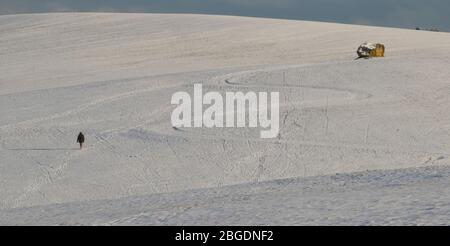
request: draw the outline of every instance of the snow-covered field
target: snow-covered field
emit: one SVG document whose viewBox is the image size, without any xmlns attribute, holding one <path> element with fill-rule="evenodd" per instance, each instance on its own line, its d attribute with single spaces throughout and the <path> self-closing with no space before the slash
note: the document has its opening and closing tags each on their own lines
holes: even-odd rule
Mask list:
<svg viewBox="0 0 450 246">
<path fill-rule="evenodd" d="M 70 14 L 0 15 L 0 225 L 23 224 L 171 224 L 180 225 L 203 224 L 300 225 L 315 224 L 449 224 L 450 218 L 450 161 L 450 34 L 408 30 L 311 22 L 221 16 L 166 14 Z M 224 91 L 280 91 L 280 138 L 259 139 L 259 129 L 237 128 L 189 128 L 173 129 L 170 121 L 172 93 L 179 91 L 192 91 L 193 83 L 202 83 L 205 90 Z M 383 42 L 387 48 L 386 58 L 354 61 L 356 48 L 364 41 Z M 80 151 L 75 140 L 79 130 L 86 134 L 86 148 Z"/>
<path fill-rule="evenodd" d="M 78 202 L 16 209 L 0 211 L 0 217 L 3 224 L 14 225 L 448 225 L 450 220 L 450 188 L 450 167 L 425 167 L 395 170 L 370 171 L 337 175 L 269 181 L 256 184 L 248 184 L 208 189 L 200 189 L 182 192 L 128 197 L 115 200 Z"/>
</svg>

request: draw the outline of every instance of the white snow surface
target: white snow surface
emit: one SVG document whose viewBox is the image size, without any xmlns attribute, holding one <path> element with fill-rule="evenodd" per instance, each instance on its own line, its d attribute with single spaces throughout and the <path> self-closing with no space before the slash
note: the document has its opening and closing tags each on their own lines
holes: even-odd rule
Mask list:
<svg viewBox="0 0 450 246">
<path fill-rule="evenodd" d="M 0 225 L 42 224 L 133 225 L 240 225 L 296 225 L 449 224 L 450 204 L 449 183 L 450 131 L 450 34 L 399 29 L 312 22 L 240 17 L 176 14 L 135 14 L 66 13 L 58 14 L 0 15 Z M 194 83 L 202 83 L 205 91 L 280 91 L 280 136 L 276 139 L 259 139 L 260 129 L 238 128 L 189 128 L 173 129 L 170 122 L 172 93 L 179 91 L 192 91 Z M 365 41 L 385 43 L 386 58 L 356 61 L 356 48 Z M 79 151 L 75 140 L 79 131 L 84 131 L 87 140 L 85 149 Z"/>
<path fill-rule="evenodd" d="M 112 200 L 79 202 L 48 205 L 43 207 L 21 208 L 0 211 L 0 217 L 3 224 L 16 225 L 113 225 L 121 226 L 133 225 L 213 225 L 255 225 L 259 226 L 274 225 L 344 225 L 449 225 L 450 169 L 446 167 L 424 167 L 395 170 L 380 170 L 325 176 L 279 180 L 209 189 L 199 189 L 181 192 L 128 197 Z"/>
</svg>

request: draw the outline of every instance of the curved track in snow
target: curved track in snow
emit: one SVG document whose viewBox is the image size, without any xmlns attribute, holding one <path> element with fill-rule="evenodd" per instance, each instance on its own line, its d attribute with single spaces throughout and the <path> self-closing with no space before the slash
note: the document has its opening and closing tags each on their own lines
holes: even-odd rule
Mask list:
<svg viewBox="0 0 450 246">
<path fill-rule="evenodd" d="M 125 199 L 130 196 L 155 194 L 235 185 L 294 178 L 317 177 L 339 173 L 398 170 L 448 164 L 450 142 L 449 91 L 450 36 L 445 33 L 432 33 L 395 29 L 293 21 L 219 16 L 131 14 L 73 14 L 0 16 L 0 33 L 3 38 L 0 44 L 0 116 L 0 186 L 0 210 L 33 206 L 107 199 Z M 169 101 L 175 91 L 192 91 L 194 83 L 202 83 L 205 91 L 280 91 L 280 136 L 275 139 L 259 139 L 259 129 L 237 128 L 210 129 L 204 128 L 182 128 L 174 130 L 170 123 L 170 114 L 174 107 Z M 355 61 L 353 50 L 361 42 L 374 39 L 386 43 L 388 49 L 387 58 Z M 87 136 L 86 149 L 78 150 L 74 139 L 80 130 Z"/>
</svg>

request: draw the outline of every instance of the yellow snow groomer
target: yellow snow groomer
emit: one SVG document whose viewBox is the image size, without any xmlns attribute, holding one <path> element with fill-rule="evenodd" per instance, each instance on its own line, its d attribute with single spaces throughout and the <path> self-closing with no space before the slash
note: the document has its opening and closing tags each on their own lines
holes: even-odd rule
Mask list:
<svg viewBox="0 0 450 246">
<path fill-rule="evenodd" d="M 369 43 L 365 43 L 361 45 L 360 45 L 357 51 L 358 57 L 361 58 L 380 57 L 384 57 L 385 49 L 385 48 L 384 44 L 376 43 L 378 44 Z"/>
</svg>

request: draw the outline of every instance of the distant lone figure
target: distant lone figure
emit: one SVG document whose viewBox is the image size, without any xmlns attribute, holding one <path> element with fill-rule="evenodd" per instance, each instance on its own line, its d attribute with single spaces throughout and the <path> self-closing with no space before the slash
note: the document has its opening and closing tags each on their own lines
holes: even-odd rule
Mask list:
<svg viewBox="0 0 450 246">
<path fill-rule="evenodd" d="M 85 138 L 82 132 L 81 132 L 78 134 L 77 141 L 80 145 L 80 149 L 82 149 L 84 141 L 85 141 Z"/>
</svg>

